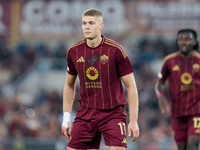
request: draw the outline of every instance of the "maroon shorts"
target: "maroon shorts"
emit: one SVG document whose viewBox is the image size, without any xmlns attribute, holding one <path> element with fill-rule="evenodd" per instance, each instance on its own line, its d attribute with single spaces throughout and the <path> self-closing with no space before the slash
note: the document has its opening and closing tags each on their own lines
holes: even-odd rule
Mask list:
<svg viewBox="0 0 200 150">
<path fill-rule="evenodd" d="M 114 146 L 127 147 L 126 126 L 126 116 L 127 118 L 126 112 L 124 107 L 121 106 L 110 110 L 101 110 L 82 107 L 81 107 L 77 110 L 76 117 L 73 123 L 73 126 L 70 140 L 68 143 L 68 147 L 70 147 L 76 149 L 99 149 L 100 146 L 101 136 L 103 134 L 105 145 L 110 146 Z"/>
<path fill-rule="evenodd" d="M 173 132 L 175 140 L 177 143 L 184 142 L 187 140 L 188 136 L 193 135 L 199 135 L 200 137 L 200 113 L 199 115 L 187 116 L 182 117 L 174 118 L 171 119 L 172 127 Z"/>
</svg>

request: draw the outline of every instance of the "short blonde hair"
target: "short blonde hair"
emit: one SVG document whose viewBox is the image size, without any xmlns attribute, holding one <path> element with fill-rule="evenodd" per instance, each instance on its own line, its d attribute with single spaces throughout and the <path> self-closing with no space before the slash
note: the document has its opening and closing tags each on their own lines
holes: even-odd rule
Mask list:
<svg viewBox="0 0 200 150">
<path fill-rule="evenodd" d="M 83 13 L 83 17 L 88 16 L 93 16 L 98 18 L 99 20 L 99 21 L 103 22 L 103 14 L 100 10 L 92 8 L 87 10 Z"/>
</svg>

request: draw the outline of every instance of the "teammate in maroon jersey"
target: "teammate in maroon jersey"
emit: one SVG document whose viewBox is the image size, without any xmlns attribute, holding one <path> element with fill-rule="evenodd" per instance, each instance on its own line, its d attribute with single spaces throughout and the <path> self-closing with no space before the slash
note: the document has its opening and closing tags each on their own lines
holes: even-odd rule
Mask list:
<svg viewBox="0 0 200 150">
<path fill-rule="evenodd" d="M 164 84 L 167 79 L 169 79 L 169 89 L 171 109 L 171 122 L 175 140 L 177 144 L 179 150 L 198 150 L 198 146 L 200 141 L 200 84 L 200 55 L 197 51 L 199 46 L 198 44 L 196 31 L 189 29 L 181 29 L 177 34 L 177 43 L 179 47 L 179 51 L 172 53 L 165 57 L 163 63 L 161 71 L 158 75 L 158 79 L 155 87 L 155 91 L 159 100 L 159 106 L 162 113 L 169 109 L 169 104 L 166 97 L 163 94 Z"/>
<path fill-rule="evenodd" d="M 105 143 L 109 148 L 111 150 L 123 150 L 127 147 L 126 124 L 126 119 L 127 117 L 125 107 L 126 103 L 124 90 L 122 84 L 122 80 L 126 87 L 128 95 L 129 109 L 130 121 L 128 125 L 128 136 L 133 135 L 132 141 L 135 141 L 139 135 L 139 129 L 137 121 L 138 117 L 138 95 L 132 68 L 130 61 L 123 46 L 116 42 L 101 35 L 101 31 L 104 26 L 102 12 L 96 9 L 89 9 L 82 15 L 82 28 L 85 38 L 72 45 L 68 50 L 67 57 L 68 66 L 66 79 L 63 96 L 63 109 L 64 113 L 62 126 L 61 128 L 64 135 L 69 139 L 68 146 L 68 150 L 81 149 L 99 149 L 101 137 L 103 135 Z M 76 113 L 76 117 L 73 123 L 73 128 L 70 119 L 70 115 L 74 99 L 75 91 L 75 83 L 78 75 L 80 82 L 80 90 L 79 107 Z"/>
</svg>

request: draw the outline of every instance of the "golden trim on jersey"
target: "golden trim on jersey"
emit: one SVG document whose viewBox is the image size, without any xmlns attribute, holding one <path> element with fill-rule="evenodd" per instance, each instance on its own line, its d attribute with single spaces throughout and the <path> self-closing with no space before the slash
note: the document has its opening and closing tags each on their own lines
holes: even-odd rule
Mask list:
<svg viewBox="0 0 200 150">
<path fill-rule="evenodd" d="M 112 87 L 108 86 L 110 98 L 111 102 L 110 100 L 111 104 L 111 108 L 113 108 L 113 104 L 112 101 L 113 103 L 113 98 L 111 92 L 111 88 Z M 110 85 L 110 77 L 109 79 L 110 75 L 110 68 L 109 70 L 110 66 L 109 62 L 108 60 L 107 67 L 108 71 L 107 69 L 108 73 L 108 85 Z M 108 59 L 110 55 L 110 47 L 108 50 Z"/>
<path fill-rule="evenodd" d="M 103 92 L 103 88 L 101 88 L 101 96 L 102 96 L 102 107 L 104 109 L 104 101 L 106 100 L 104 99 L 104 92 Z M 99 72 L 100 72 L 99 77 L 100 78 L 100 81 L 102 83 L 102 75 L 101 75 L 102 70 L 101 70 L 102 68 L 101 64 L 99 63 Z M 102 45 L 100 50 L 100 57 L 102 55 Z M 108 50 L 108 54 L 109 54 L 109 50 Z M 104 41 L 103 39 L 102 41 Z M 103 38 L 104 39 L 104 38 Z"/>
<path fill-rule="evenodd" d="M 177 56 L 181 53 L 178 51 L 179 52 L 175 52 L 170 54 L 165 57 L 162 63 L 162 67 L 164 64 L 167 60 Z"/>
<path fill-rule="evenodd" d="M 193 51 L 193 56 L 200 58 L 200 53 L 199 53 L 195 51 Z"/>
<path fill-rule="evenodd" d="M 102 38 L 101 45 L 103 44 L 106 38 L 104 38 L 106 37 Z"/>
<path fill-rule="evenodd" d="M 127 54 L 123 46 L 115 41 L 111 40 L 112 39 L 105 38 L 105 39 L 104 43 L 118 48 L 121 52 L 125 59 L 127 56 Z"/>
<path fill-rule="evenodd" d="M 81 39 L 83 40 L 80 40 L 69 47 L 67 52 L 68 54 L 68 51 L 72 48 L 77 46 L 80 45 L 85 42 L 85 39 Z"/>
</svg>

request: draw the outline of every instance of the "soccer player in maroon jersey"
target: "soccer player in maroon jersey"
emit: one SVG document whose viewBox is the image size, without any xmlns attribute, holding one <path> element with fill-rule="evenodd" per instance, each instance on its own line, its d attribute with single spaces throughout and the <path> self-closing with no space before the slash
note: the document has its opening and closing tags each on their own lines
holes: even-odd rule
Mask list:
<svg viewBox="0 0 200 150">
<path fill-rule="evenodd" d="M 183 29 L 177 32 L 177 42 L 179 49 L 179 51 L 172 53 L 165 57 L 163 62 L 161 71 L 158 75 L 158 79 L 155 87 L 155 91 L 159 100 L 159 106 L 162 113 L 169 110 L 169 104 L 166 98 L 163 93 L 165 81 L 168 79 L 169 85 L 169 89 L 171 109 L 171 120 L 172 128 L 175 140 L 177 144 L 179 150 L 198 150 L 198 146 L 200 141 L 200 54 L 197 52 L 199 45 L 198 46 L 197 33 L 192 29 Z"/>
<path fill-rule="evenodd" d="M 62 127 L 61 128 L 63 135 L 69 139 L 68 146 L 68 150 L 83 149 L 99 149 L 101 137 L 103 135 L 105 143 L 108 146 L 109 150 L 123 150 L 127 147 L 126 124 L 126 119 L 127 117 L 125 107 L 126 104 L 125 99 L 125 95 L 122 83 L 123 82 L 127 90 L 128 97 L 130 121 L 128 125 L 128 136 L 133 135 L 132 141 L 135 141 L 139 135 L 139 127 L 137 122 L 138 116 L 138 94 L 132 67 L 126 52 L 122 45 L 101 35 L 101 31 L 104 26 L 102 12 L 96 9 L 89 9 L 82 15 L 82 28 L 85 38 L 72 45 L 68 50 L 67 57 L 68 66 L 67 67 L 67 73 L 63 95 L 63 111 L 64 111 Z M 73 123 L 73 128 L 70 119 L 70 115 L 74 99 L 75 91 L 75 83 L 78 75 L 80 82 L 80 90 L 79 107 L 76 113 L 76 117 Z"/>
</svg>

